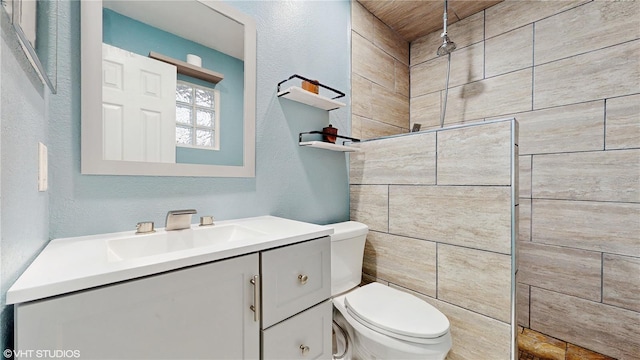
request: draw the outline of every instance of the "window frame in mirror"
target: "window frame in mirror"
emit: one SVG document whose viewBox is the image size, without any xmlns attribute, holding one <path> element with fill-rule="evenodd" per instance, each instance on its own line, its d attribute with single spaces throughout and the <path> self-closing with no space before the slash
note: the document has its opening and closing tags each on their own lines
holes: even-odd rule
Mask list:
<svg viewBox="0 0 640 360">
<path fill-rule="evenodd" d="M 152 176 L 226 177 L 255 177 L 256 75 L 256 24 L 253 18 L 226 4 L 219 1 L 203 0 L 194 0 L 236 21 L 244 26 L 244 39 L 243 146 L 243 164 L 239 166 L 174 163 L 160 163 L 108 160 L 103 159 L 102 124 L 102 1 L 82 0 L 81 6 L 81 173 L 89 175 L 129 175 Z"/>
</svg>

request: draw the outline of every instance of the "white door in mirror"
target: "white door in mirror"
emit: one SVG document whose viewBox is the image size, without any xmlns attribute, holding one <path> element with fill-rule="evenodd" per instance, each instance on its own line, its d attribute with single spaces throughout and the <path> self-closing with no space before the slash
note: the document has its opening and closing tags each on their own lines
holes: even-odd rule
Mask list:
<svg viewBox="0 0 640 360">
<path fill-rule="evenodd" d="M 108 160 L 142 161 L 153 162 L 175 163 L 175 126 L 176 108 L 175 101 L 177 67 L 103 43 L 103 73 L 102 80 L 103 102 L 103 159 Z"/>
</svg>

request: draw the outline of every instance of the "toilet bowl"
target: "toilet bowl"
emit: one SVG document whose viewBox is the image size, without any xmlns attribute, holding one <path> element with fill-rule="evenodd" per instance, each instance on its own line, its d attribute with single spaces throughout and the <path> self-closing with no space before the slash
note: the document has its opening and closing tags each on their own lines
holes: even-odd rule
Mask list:
<svg viewBox="0 0 640 360">
<path fill-rule="evenodd" d="M 360 287 L 363 254 L 368 227 L 361 223 L 351 221 L 328 225 L 334 229 L 334 233 L 331 237 L 332 245 L 332 292 L 334 308 L 334 328 L 338 329 L 335 334 L 334 359 L 367 359 L 408 359 L 443 360 L 452 346 L 449 322 L 445 315 L 426 302 L 411 294 L 377 283 L 372 283 Z"/>
</svg>

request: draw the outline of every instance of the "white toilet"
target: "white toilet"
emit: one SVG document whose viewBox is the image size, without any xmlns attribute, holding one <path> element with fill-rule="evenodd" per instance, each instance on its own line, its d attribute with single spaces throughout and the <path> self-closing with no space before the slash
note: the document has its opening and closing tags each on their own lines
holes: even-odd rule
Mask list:
<svg viewBox="0 0 640 360">
<path fill-rule="evenodd" d="M 335 230 L 331 236 L 332 286 L 333 297 L 335 330 L 334 359 L 357 360 L 385 359 L 394 360 L 409 359 L 444 360 L 452 345 L 449 322 L 445 315 L 429 304 L 415 296 L 378 283 L 373 283 L 360 287 L 364 248 L 368 227 L 361 223 L 350 221 L 341 223 L 327 225 Z"/>
</svg>

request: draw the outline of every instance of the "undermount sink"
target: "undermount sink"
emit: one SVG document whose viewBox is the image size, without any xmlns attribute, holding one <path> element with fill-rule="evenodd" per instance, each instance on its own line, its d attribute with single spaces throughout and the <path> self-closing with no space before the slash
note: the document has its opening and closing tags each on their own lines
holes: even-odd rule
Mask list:
<svg viewBox="0 0 640 360">
<path fill-rule="evenodd" d="M 156 233 L 144 235 L 134 235 L 129 237 L 107 240 L 107 255 L 109 261 L 119 261 L 157 255 L 196 248 L 218 245 L 223 245 L 250 239 L 261 236 L 266 235 L 265 233 L 234 224 L 218 225 L 210 227 L 196 228 L 174 231 L 163 231 Z"/>
</svg>

